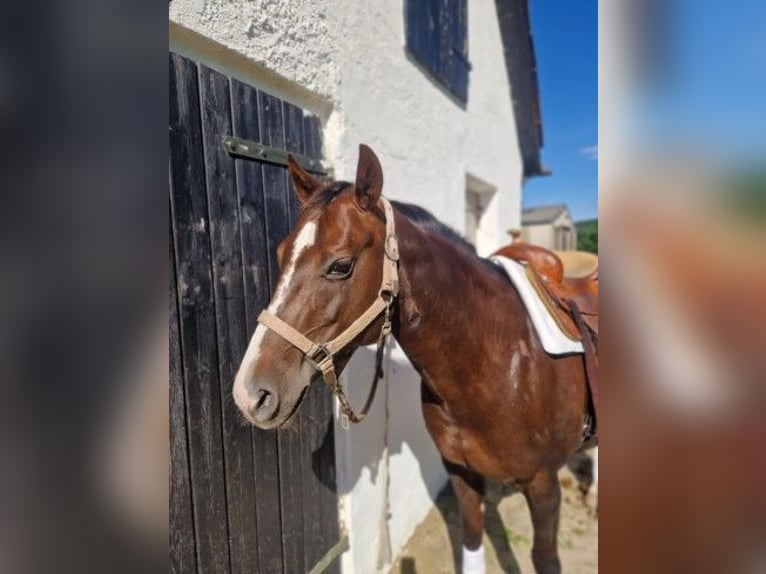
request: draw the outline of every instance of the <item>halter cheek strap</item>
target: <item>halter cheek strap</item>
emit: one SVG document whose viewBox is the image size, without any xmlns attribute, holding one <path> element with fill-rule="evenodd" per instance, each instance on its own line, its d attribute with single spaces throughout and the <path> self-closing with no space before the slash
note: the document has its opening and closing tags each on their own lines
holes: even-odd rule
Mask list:
<svg viewBox="0 0 766 574">
<path fill-rule="evenodd" d="M 267 310 L 262 311 L 258 318 L 259 323 L 275 332 L 302 352 L 313 367 L 320 371 L 326 384 L 338 398 L 344 417 L 356 424 L 365 418 L 372 403 L 380 375 L 383 351 L 388 336 L 391 330 L 390 308 L 399 291 L 398 266 L 399 255 L 398 242 L 396 235 L 393 209 L 388 200 L 381 196 L 378 201 L 384 210 L 386 221 L 386 235 L 384 243 L 383 271 L 381 285 L 377 297 L 363 314 L 331 341 L 324 343 L 316 343 Z M 370 393 L 362 410 L 357 415 L 352 409 L 335 372 L 334 356 L 343 349 L 382 314 L 384 314 L 384 322 L 377 342 L 376 363 L 374 378 Z M 347 427 L 346 421 L 342 420 L 343 427 Z"/>
</svg>

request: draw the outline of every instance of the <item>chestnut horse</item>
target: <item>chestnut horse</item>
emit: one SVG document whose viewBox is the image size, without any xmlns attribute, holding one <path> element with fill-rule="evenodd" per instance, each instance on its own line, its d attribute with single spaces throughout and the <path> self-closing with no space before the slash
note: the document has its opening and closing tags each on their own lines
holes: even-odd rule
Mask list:
<svg viewBox="0 0 766 574">
<path fill-rule="evenodd" d="M 459 504 L 463 530 L 463 572 L 483 572 L 485 568 L 482 542 L 484 478 L 520 487 L 527 499 L 534 528 L 533 561 L 538 574 L 561 572 L 557 548 L 557 532 L 561 494 L 557 471 L 580 446 L 588 404 L 586 376 L 581 355 L 554 358 L 544 351 L 517 292 L 502 271 L 493 264 L 478 257 L 470 245 L 420 207 L 394 202 L 392 226 L 398 239 L 398 295 L 390 306 L 392 332 L 421 378 L 422 409 L 427 429 L 441 453 Z M 379 297 L 387 257 L 385 201 L 381 197 L 383 178 L 380 162 L 370 148 L 361 144 L 355 183 L 338 182 L 327 185 L 317 182 L 292 159 L 288 165 L 302 209 L 295 227 L 277 249 L 281 275 L 267 314 L 312 341 L 330 341 L 346 331 Z M 249 421 L 260 428 L 274 428 L 286 423 L 294 414 L 309 384 L 317 377 L 317 363 L 263 320 L 255 331 L 237 375 L 233 391 L 236 404 Z M 377 341 L 385 320 L 381 312 L 353 340 L 329 360 L 340 373 L 357 347 Z"/>
</svg>

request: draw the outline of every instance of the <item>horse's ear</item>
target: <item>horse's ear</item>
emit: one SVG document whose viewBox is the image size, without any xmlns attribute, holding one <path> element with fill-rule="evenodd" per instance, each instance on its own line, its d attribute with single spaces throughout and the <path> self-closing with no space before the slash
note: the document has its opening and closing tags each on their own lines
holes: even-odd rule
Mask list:
<svg viewBox="0 0 766 574">
<path fill-rule="evenodd" d="M 382 169 L 379 161 L 373 150 L 364 144 L 360 144 L 359 149 L 359 158 L 355 185 L 357 202 L 364 209 L 369 209 L 376 204 L 381 193 L 383 184 L 383 178 Z"/>
<path fill-rule="evenodd" d="M 307 172 L 299 164 L 292 154 L 288 154 L 288 170 L 295 186 L 298 197 L 302 204 L 307 203 L 314 192 L 323 185 L 316 180 Z"/>
</svg>

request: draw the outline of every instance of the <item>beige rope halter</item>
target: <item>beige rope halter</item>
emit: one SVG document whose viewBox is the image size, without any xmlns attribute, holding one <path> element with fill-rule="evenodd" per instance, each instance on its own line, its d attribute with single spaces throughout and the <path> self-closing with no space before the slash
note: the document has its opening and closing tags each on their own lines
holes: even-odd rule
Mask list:
<svg viewBox="0 0 766 574">
<path fill-rule="evenodd" d="M 366 415 L 371 405 L 380 375 L 382 352 L 391 329 L 390 308 L 399 291 L 398 270 L 397 266 L 399 258 L 398 241 L 396 235 L 393 209 L 388 200 L 381 196 L 379 202 L 385 212 L 386 226 L 386 235 L 384 245 L 383 270 L 381 286 L 377 297 L 365 312 L 335 338 L 325 343 L 316 343 L 267 310 L 263 310 L 258 318 L 258 322 L 276 333 L 304 353 L 311 365 L 322 373 L 324 381 L 338 398 L 344 417 L 355 423 L 360 422 Z M 343 349 L 382 314 L 384 314 L 384 322 L 377 342 L 376 365 L 372 389 L 364 407 L 357 415 L 351 407 L 335 372 L 334 356 Z M 347 427 L 346 420 L 342 420 L 343 427 Z"/>
</svg>

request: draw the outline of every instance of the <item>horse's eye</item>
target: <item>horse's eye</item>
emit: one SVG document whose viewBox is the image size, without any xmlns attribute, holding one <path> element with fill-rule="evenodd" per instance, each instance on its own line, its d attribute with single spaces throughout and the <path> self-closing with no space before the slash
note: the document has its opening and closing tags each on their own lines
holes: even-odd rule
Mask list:
<svg viewBox="0 0 766 574">
<path fill-rule="evenodd" d="M 342 258 L 333 262 L 330 266 L 326 274 L 328 278 L 335 279 L 344 279 L 351 275 L 354 265 L 354 260 L 350 258 Z"/>
</svg>

